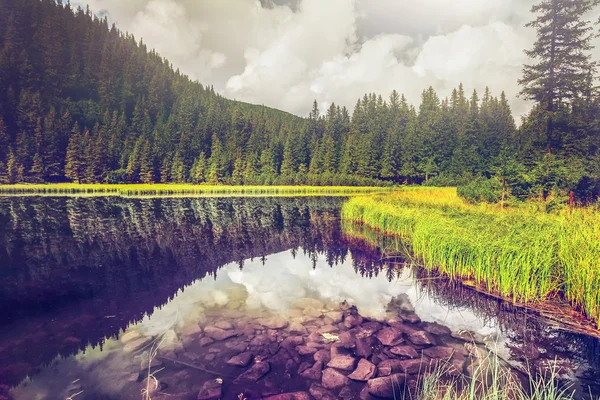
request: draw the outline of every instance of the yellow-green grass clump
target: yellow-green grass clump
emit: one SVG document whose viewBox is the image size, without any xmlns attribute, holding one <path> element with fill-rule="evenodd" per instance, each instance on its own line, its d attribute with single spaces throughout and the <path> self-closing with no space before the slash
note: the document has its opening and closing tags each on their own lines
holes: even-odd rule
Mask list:
<svg viewBox="0 0 600 400">
<path fill-rule="evenodd" d="M 238 186 L 216 185 L 170 184 L 79 184 L 68 183 L 64 184 L 26 184 L 0 185 L 0 194 L 7 195 L 54 195 L 121 196 L 125 197 L 144 196 L 212 196 L 234 195 L 263 196 L 325 196 L 344 195 L 360 193 L 369 193 L 392 190 L 390 188 L 374 187 L 328 186 Z"/>
<path fill-rule="evenodd" d="M 551 214 L 542 212 L 534 205 L 525 205 L 516 208 L 502 209 L 494 205 L 468 205 L 458 197 L 454 188 L 404 189 L 393 193 L 353 198 L 344 204 L 342 214 L 345 220 L 360 222 L 389 234 L 402 236 L 411 246 L 413 253 L 427 269 L 434 269 L 453 277 L 471 279 L 488 290 L 520 302 L 533 302 L 561 295 L 575 307 L 600 324 L 600 213 L 593 209 L 567 210 Z"/>
</svg>

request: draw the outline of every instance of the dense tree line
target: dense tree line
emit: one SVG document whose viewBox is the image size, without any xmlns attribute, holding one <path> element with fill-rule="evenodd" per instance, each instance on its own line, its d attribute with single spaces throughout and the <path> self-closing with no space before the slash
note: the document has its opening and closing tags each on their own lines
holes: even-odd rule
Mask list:
<svg viewBox="0 0 600 400">
<path fill-rule="evenodd" d="M 582 18 L 592 5 L 584 0 L 569 1 L 545 0 L 532 10 L 542 16 L 530 24 L 539 30 L 538 41 L 529 54 L 537 63 L 525 67 L 522 83 L 524 96 L 536 101 L 536 106 L 517 129 L 505 94 L 494 95 L 487 89 L 466 94 L 462 84 L 444 99 L 431 88 L 423 91 L 419 108 L 412 107 L 404 96 L 395 91 L 386 99 L 371 93 L 358 100 L 352 111 L 332 104 L 321 110 L 316 102 L 307 118 L 223 98 L 211 88 L 190 80 L 131 34 L 121 32 L 87 10 L 52 0 L 0 1 L 0 181 L 5 183 L 58 181 L 93 182 L 172 182 L 250 184 L 355 184 L 404 183 L 459 184 L 478 176 L 495 179 L 515 196 L 547 196 L 554 191 L 580 188 L 589 195 L 600 172 L 600 137 L 598 119 L 600 107 L 594 86 L 595 66 L 589 59 L 589 24 Z"/>
</svg>

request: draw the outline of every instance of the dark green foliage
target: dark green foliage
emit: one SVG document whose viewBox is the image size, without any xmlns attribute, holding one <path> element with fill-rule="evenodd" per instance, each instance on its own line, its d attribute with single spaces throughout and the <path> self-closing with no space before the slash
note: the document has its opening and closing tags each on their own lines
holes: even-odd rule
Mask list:
<svg viewBox="0 0 600 400">
<path fill-rule="evenodd" d="M 457 188 L 458 195 L 470 203 L 475 204 L 483 202 L 492 203 L 496 203 L 500 201 L 502 197 L 502 184 L 496 178 L 490 179 L 483 177 L 477 177 L 470 182 Z"/>
</svg>

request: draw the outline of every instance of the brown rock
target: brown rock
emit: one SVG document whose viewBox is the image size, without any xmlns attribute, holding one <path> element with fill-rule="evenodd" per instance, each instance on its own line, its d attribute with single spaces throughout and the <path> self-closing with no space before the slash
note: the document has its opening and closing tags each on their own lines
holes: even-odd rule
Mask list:
<svg viewBox="0 0 600 400">
<path fill-rule="evenodd" d="M 327 317 L 331 318 L 332 322 L 337 324 L 338 323 L 342 322 L 343 318 L 343 312 L 341 311 L 332 311 L 325 314 Z"/>
<path fill-rule="evenodd" d="M 406 322 L 414 324 L 421 322 L 421 320 L 415 313 L 409 312 L 401 312 L 400 311 L 399 316 L 404 322 Z"/>
<path fill-rule="evenodd" d="M 423 354 L 430 358 L 435 359 L 440 359 L 447 360 L 451 358 L 454 353 L 454 351 L 452 348 L 440 346 L 433 346 L 435 347 L 428 348 L 423 350 Z"/>
<path fill-rule="evenodd" d="M 344 319 L 344 326 L 349 329 L 353 328 L 363 323 L 363 317 L 357 314 L 349 314 L 351 315 L 347 315 Z"/>
<path fill-rule="evenodd" d="M 415 331 L 408 334 L 407 337 L 410 342 L 415 345 L 436 345 L 436 339 L 429 333 L 425 331 Z"/>
<path fill-rule="evenodd" d="M 279 344 L 283 347 L 289 350 L 290 349 L 303 344 L 304 340 L 302 336 L 290 336 L 286 338 Z"/>
<path fill-rule="evenodd" d="M 259 320 L 259 323 L 264 326 L 270 329 L 282 329 L 288 326 L 288 322 L 284 319 L 280 317 L 276 316 L 269 318 L 264 318 Z"/>
<path fill-rule="evenodd" d="M 425 359 L 410 359 L 408 360 L 401 360 L 399 364 L 402 372 L 411 375 L 417 374 L 421 374 L 427 370 L 429 365 L 429 360 Z"/>
<path fill-rule="evenodd" d="M 205 334 L 212 339 L 218 341 L 220 341 L 236 336 L 236 332 L 233 330 L 224 330 L 215 326 L 209 326 L 205 328 Z"/>
<path fill-rule="evenodd" d="M 335 343 L 331 345 L 330 352 L 331 359 L 333 359 L 339 356 L 351 355 L 351 351 L 346 348 L 340 343 Z"/>
<path fill-rule="evenodd" d="M 337 400 L 337 397 L 335 396 L 328 390 L 323 386 L 322 385 L 317 383 L 314 383 L 310 386 L 309 390 L 310 394 L 317 400 Z"/>
<path fill-rule="evenodd" d="M 349 380 L 347 377 L 336 370 L 331 368 L 326 368 L 328 369 L 323 370 L 322 377 L 322 384 L 325 388 L 330 389 L 334 389 L 342 387 L 348 384 Z"/>
<path fill-rule="evenodd" d="M 423 325 L 423 329 L 428 332 L 432 334 L 442 336 L 446 335 L 450 335 L 452 333 L 450 329 L 442 325 L 435 322 L 431 323 L 424 323 Z"/>
<path fill-rule="evenodd" d="M 313 357 L 315 361 L 324 363 L 325 364 L 329 362 L 331 360 L 330 351 L 325 349 L 321 349 L 316 352 Z"/>
<path fill-rule="evenodd" d="M 406 382 L 406 376 L 403 374 L 394 374 L 389 376 L 370 379 L 367 383 L 368 393 L 379 398 L 387 398 L 389 399 L 402 398 L 403 388 Z"/>
<path fill-rule="evenodd" d="M 234 326 L 228 321 L 222 320 L 217 322 L 213 325 L 216 327 L 225 330 L 229 330 L 234 329 Z"/>
<path fill-rule="evenodd" d="M 418 358 L 418 354 L 416 350 L 411 346 L 395 346 L 390 349 L 391 353 L 400 357 L 407 358 Z"/>
<path fill-rule="evenodd" d="M 203 337 L 199 342 L 200 346 L 204 347 L 209 345 L 215 342 L 214 341 L 214 340 L 208 337 Z"/>
<path fill-rule="evenodd" d="M 252 367 L 243 373 L 234 380 L 234 384 L 238 384 L 246 382 L 255 382 L 259 380 L 268 373 L 270 372 L 271 367 L 270 362 L 264 361 L 253 365 Z"/>
<path fill-rule="evenodd" d="M 394 346 L 403 343 L 404 341 L 402 336 L 403 334 L 401 330 L 397 328 L 393 327 L 386 327 L 377 332 L 376 337 L 383 345 L 388 346 Z"/>
<path fill-rule="evenodd" d="M 289 329 L 290 334 L 295 335 L 303 335 L 307 334 L 307 331 L 305 327 L 301 323 L 297 322 L 292 322 L 289 326 L 288 331 Z"/>
<path fill-rule="evenodd" d="M 300 356 L 310 355 L 316 353 L 318 349 L 313 347 L 305 346 L 298 346 L 297 345 L 296 350 Z"/>
<path fill-rule="evenodd" d="M 251 362 L 253 358 L 253 354 L 249 352 L 244 352 L 242 353 L 237 355 L 231 358 L 227 361 L 227 364 L 230 365 L 242 367 L 247 367 Z"/>
<path fill-rule="evenodd" d="M 358 381 L 367 381 L 375 376 L 377 371 L 377 367 L 366 359 L 361 359 L 359 362 L 357 368 L 347 378 Z"/>
<path fill-rule="evenodd" d="M 356 356 L 364 358 L 368 358 L 372 355 L 373 349 L 371 344 L 369 340 L 365 339 L 357 339 L 355 342 L 355 352 Z"/>
<path fill-rule="evenodd" d="M 222 384 L 215 380 L 211 380 L 204 383 L 197 397 L 198 400 L 219 400 L 222 396 Z"/>
<path fill-rule="evenodd" d="M 382 324 L 378 322 L 374 321 L 370 321 L 362 324 L 358 327 L 357 328 L 356 338 L 364 338 L 369 337 L 373 335 L 377 332 L 382 329 Z"/>
<path fill-rule="evenodd" d="M 327 365 L 330 368 L 334 368 L 346 371 L 352 371 L 355 367 L 356 363 L 356 359 L 354 357 L 347 355 L 338 355 L 340 356 L 333 357 Z"/>
<path fill-rule="evenodd" d="M 315 380 L 319 380 L 321 378 L 322 374 L 323 367 L 323 363 L 319 362 L 315 362 L 313 366 L 301 372 L 300 373 L 301 376 L 307 379 Z"/>
<path fill-rule="evenodd" d="M 345 331 L 339 334 L 339 342 L 346 348 L 353 348 L 355 345 L 355 335 L 349 331 Z"/>
</svg>

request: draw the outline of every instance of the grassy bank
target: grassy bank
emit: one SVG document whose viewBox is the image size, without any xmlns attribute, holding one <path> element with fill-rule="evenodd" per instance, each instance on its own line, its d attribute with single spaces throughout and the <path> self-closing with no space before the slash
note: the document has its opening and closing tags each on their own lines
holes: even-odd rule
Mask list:
<svg viewBox="0 0 600 400">
<path fill-rule="evenodd" d="M 13 185 L 0 185 L 0 195 L 85 195 L 134 197 L 145 196 L 215 196 L 219 195 L 278 196 L 340 196 L 361 193 L 372 193 L 385 191 L 390 192 L 391 188 L 373 187 L 329 186 L 237 186 L 215 185 L 167 184 L 17 184 Z"/>
<path fill-rule="evenodd" d="M 352 198 L 344 204 L 342 215 L 345 220 L 360 222 L 389 234 L 402 236 L 410 245 L 413 253 L 427 269 L 436 270 L 453 277 L 471 280 L 490 291 L 517 301 L 527 303 L 559 296 L 569 301 L 573 307 L 581 311 L 600 325 L 600 213 L 591 209 L 575 210 L 572 214 L 567 211 L 553 214 L 542 213 L 534 203 L 516 208 L 503 210 L 493 205 L 468 205 L 460 199 L 453 188 L 435 189 L 413 188 L 392 193 Z"/>
</svg>

